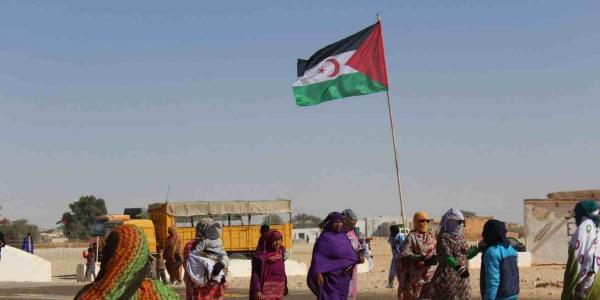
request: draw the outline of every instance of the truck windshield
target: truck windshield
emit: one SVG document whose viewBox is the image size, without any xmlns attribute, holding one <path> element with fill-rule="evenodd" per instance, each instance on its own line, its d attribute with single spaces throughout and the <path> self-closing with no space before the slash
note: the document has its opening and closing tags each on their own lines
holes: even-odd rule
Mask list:
<svg viewBox="0 0 600 300">
<path fill-rule="evenodd" d="M 105 237 L 107 237 L 114 228 L 124 223 L 122 222 L 124 221 L 110 221 L 112 222 L 107 222 L 104 224 L 105 232 Z"/>
<path fill-rule="evenodd" d="M 92 226 L 91 235 L 94 236 L 103 236 L 105 232 L 105 225 L 106 221 L 102 220 L 96 220 Z"/>
</svg>

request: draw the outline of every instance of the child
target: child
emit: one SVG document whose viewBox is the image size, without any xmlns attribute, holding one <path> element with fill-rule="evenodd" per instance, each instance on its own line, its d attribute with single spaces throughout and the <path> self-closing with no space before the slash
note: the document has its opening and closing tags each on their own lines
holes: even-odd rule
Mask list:
<svg viewBox="0 0 600 300">
<path fill-rule="evenodd" d="M 159 278 L 165 284 L 167 284 L 166 271 L 166 262 L 164 258 L 163 251 L 163 250 L 159 248 L 158 250 L 156 266 L 157 274 L 157 278 Z"/>
<path fill-rule="evenodd" d="M 185 274 L 184 278 L 186 289 L 186 300 L 223 300 L 225 290 L 227 286 L 225 279 L 223 270 L 215 270 L 216 261 L 206 257 L 198 251 L 197 242 L 194 240 L 187 243 L 184 250 L 185 265 Z"/>
<path fill-rule="evenodd" d="M 96 280 L 95 263 L 96 265 L 96 254 L 95 247 L 89 247 L 87 251 L 87 254 L 84 250 L 83 256 L 86 260 L 86 266 L 85 277 L 84 282 L 90 282 L 93 275 L 94 281 Z"/>
<path fill-rule="evenodd" d="M 215 265 L 213 269 L 213 275 L 219 274 L 221 270 L 226 269 L 229 264 L 229 258 L 223 246 L 221 239 L 222 228 L 220 223 L 215 222 L 209 218 L 204 218 L 196 225 L 196 242 L 197 244 L 195 250 L 198 254 L 215 262 Z"/>
</svg>

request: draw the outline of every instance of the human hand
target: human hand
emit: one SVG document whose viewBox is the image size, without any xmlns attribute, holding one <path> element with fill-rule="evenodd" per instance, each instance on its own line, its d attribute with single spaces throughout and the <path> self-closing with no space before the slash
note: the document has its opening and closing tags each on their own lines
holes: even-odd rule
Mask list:
<svg viewBox="0 0 600 300">
<path fill-rule="evenodd" d="M 282 255 L 278 253 L 278 254 L 268 257 L 268 260 L 272 262 L 274 262 L 282 259 Z"/>
<path fill-rule="evenodd" d="M 438 265 L 437 264 L 437 255 L 434 255 L 424 258 L 423 263 L 428 266 Z"/>
<path fill-rule="evenodd" d="M 318 285 L 321 286 L 324 284 L 324 278 L 322 274 L 319 274 L 316 276 L 316 280 L 315 280 Z"/>
<path fill-rule="evenodd" d="M 256 291 L 255 296 L 254 298 L 258 300 L 263 300 L 264 298 L 261 292 L 257 292 Z"/>
<path fill-rule="evenodd" d="M 462 278 L 467 278 L 471 275 L 470 274 L 467 267 L 466 269 L 466 266 L 457 265 L 455 268 L 456 272 L 457 270 L 457 275 L 461 277 Z"/>
</svg>

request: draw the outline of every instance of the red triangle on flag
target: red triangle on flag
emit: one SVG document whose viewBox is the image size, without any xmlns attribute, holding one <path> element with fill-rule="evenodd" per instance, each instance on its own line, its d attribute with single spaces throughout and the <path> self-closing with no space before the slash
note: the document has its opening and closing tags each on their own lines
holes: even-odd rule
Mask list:
<svg viewBox="0 0 600 300">
<path fill-rule="evenodd" d="M 388 87 L 387 73 L 385 60 L 385 56 L 381 31 L 381 23 L 378 22 L 377 25 L 366 39 L 362 43 L 346 64 L 350 66 L 374 81 L 376 81 Z"/>
</svg>

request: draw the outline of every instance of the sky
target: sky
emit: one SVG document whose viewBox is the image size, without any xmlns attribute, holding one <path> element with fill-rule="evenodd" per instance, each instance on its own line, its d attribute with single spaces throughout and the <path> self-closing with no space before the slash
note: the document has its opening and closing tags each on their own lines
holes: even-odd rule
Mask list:
<svg viewBox="0 0 600 300">
<path fill-rule="evenodd" d="M 309 107 L 296 107 L 291 87 L 296 78 L 296 58 L 307 58 L 320 48 L 375 23 L 377 13 L 381 14 L 392 103 L 398 138 L 398 150 L 407 216 L 424 209 L 436 218 L 452 207 L 494 216 L 507 221 L 523 223 L 523 198 L 543 198 L 552 191 L 599 188 L 600 108 L 600 27 L 599 2 L 531 1 L 279 1 L 107 1 L 96 2 L 1 1 L 0 10 L 0 214 L 10 219 L 26 218 L 42 227 L 51 228 L 70 204 L 84 194 L 104 198 L 110 212 L 119 213 L 126 207 L 144 207 L 153 202 L 163 202 L 170 185 L 169 201 L 291 198 L 294 210 L 323 216 L 330 211 L 351 208 L 361 217 L 400 215 L 385 93 L 343 99 Z"/>
</svg>

